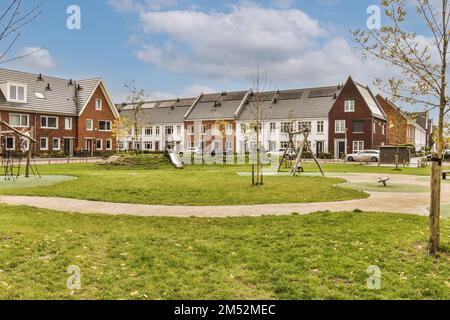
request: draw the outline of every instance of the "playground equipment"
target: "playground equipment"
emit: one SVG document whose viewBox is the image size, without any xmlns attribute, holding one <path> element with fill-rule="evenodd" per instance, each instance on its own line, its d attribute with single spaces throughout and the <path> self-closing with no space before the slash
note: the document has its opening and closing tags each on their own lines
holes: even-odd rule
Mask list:
<svg viewBox="0 0 450 320">
<path fill-rule="evenodd" d="M 281 160 L 279 165 L 278 172 L 280 172 L 284 161 L 288 161 L 287 158 L 287 153 L 289 149 L 294 150 L 297 156 L 295 163 L 291 168 L 290 173 L 292 176 L 296 176 L 300 172 L 304 172 L 302 165 L 301 167 L 301 162 L 304 150 L 305 150 L 311 154 L 323 177 L 325 176 L 323 169 L 316 157 L 310 148 L 309 137 L 310 132 L 308 128 L 303 128 L 298 131 L 293 131 L 293 124 L 288 128 L 289 139 L 289 143 Z M 303 139 L 300 141 L 299 145 L 294 143 L 294 137 L 303 135 Z"/>
<path fill-rule="evenodd" d="M 26 152 L 26 158 L 25 177 L 29 178 L 31 172 L 35 177 L 37 176 L 41 177 L 35 162 L 32 156 L 33 145 L 37 142 L 33 137 L 33 128 L 29 131 L 20 131 L 4 121 L 0 117 L 0 141 L 2 141 L 2 136 L 4 135 L 8 137 L 12 136 L 19 139 L 21 152 L 17 164 L 15 162 L 15 152 L 11 150 L 7 150 L 7 146 L 4 147 L 2 143 L 0 143 L 0 152 L 2 155 L 2 164 L 5 170 L 4 175 L 5 180 L 10 181 L 14 181 L 20 177 L 23 159 L 23 156 Z M 4 131 L 2 127 L 6 127 L 9 131 Z M 15 171 L 17 166 L 17 174 Z"/>
<path fill-rule="evenodd" d="M 180 158 L 177 154 L 176 152 L 170 152 L 169 155 L 170 158 L 172 163 L 175 167 L 179 169 L 183 169 L 184 167 L 183 163 Z"/>
</svg>

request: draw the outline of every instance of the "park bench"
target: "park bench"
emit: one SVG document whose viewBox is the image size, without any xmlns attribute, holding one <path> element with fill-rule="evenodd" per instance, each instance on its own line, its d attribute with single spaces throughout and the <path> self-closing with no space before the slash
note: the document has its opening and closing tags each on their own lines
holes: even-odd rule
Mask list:
<svg viewBox="0 0 450 320">
<path fill-rule="evenodd" d="M 386 178 L 379 178 L 378 183 L 382 183 L 384 187 L 387 187 L 387 182 L 391 179 L 388 177 L 384 177 Z"/>
<path fill-rule="evenodd" d="M 447 174 L 450 174 L 450 170 L 446 170 L 448 171 L 443 171 L 442 174 L 442 179 L 445 180 L 446 180 Z"/>
</svg>

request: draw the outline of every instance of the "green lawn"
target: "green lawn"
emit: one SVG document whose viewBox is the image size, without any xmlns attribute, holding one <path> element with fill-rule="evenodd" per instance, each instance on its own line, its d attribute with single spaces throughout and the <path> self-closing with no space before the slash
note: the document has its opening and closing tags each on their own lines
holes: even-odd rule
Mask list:
<svg viewBox="0 0 450 320">
<path fill-rule="evenodd" d="M 162 167 L 158 170 L 143 170 L 139 167 L 130 170 L 125 167 L 112 166 L 107 168 L 92 164 L 65 165 L 41 166 L 40 170 L 43 175 L 70 175 L 78 177 L 78 179 L 50 186 L 44 186 L 29 188 L 0 189 L 0 194 L 11 195 L 49 196 L 112 202 L 144 204 L 183 205 L 201 206 L 206 205 L 229 205 L 252 204 L 285 203 L 302 203 L 332 201 L 340 201 L 368 197 L 364 192 L 347 188 L 335 186 L 346 181 L 341 179 L 316 177 L 266 177 L 264 186 L 256 187 L 251 187 L 251 178 L 238 176 L 236 172 L 249 170 L 247 166 L 190 166 L 183 170 L 178 170 L 171 167 Z"/>
<path fill-rule="evenodd" d="M 185 219 L 161 218 L 117 217 L 61 213 L 24 207 L 0 206 L 0 299 L 450 299 L 450 221 L 444 220 L 442 224 L 443 253 L 438 261 L 427 257 L 426 250 L 427 218 L 395 214 L 351 213 L 319 213 L 307 216 L 210 219 L 189 218 Z M 382 290 L 369 290 L 366 286 L 367 268 L 372 265 L 380 266 L 382 273 Z M 82 290 L 73 292 L 66 288 L 67 268 L 72 265 L 80 266 Z"/>
</svg>

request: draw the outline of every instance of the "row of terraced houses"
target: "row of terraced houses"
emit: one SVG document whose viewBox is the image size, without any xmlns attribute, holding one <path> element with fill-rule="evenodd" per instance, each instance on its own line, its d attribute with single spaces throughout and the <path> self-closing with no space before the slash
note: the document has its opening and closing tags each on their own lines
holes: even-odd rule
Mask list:
<svg viewBox="0 0 450 320">
<path fill-rule="evenodd" d="M 67 79 L 10 70 L 0 69 L 0 118 L 18 130 L 32 133 L 37 142 L 33 147 L 36 153 L 47 154 L 57 153 L 72 156 L 79 153 L 90 156 L 134 148 L 132 144 L 140 150 L 151 152 L 162 152 L 168 148 L 181 152 L 189 148 L 196 148 L 202 151 L 222 150 L 228 153 L 243 153 L 256 149 L 256 141 L 247 128 L 255 119 L 251 109 L 256 99 L 260 104 L 262 119 L 262 149 L 266 151 L 281 149 L 288 146 L 287 124 L 294 122 L 299 129 L 306 127 L 310 132 L 311 149 L 319 156 L 326 155 L 337 158 L 346 154 L 368 149 L 376 149 L 386 144 L 414 144 L 418 150 L 427 147 L 431 124 L 426 114 L 413 115 L 402 112 L 392 103 L 372 93 L 369 87 L 359 84 L 350 77 L 344 84 L 326 87 L 271 91 L 256 95 L 251 91 L 225 92 L 205 94 L 193 98 L 146 102 L 139 114 L 140 129 L 138 141 L 134 141 L 134 132 L 130 132 L 129 137 L 114 137 L 114 125 L 119 117 L 131 117 L 133 107 L 121 104 L 119 113 L 103 80 L 99 78 L 81 80 Z M 23 151 L 25 142 L 3 125 L 1 144 L 2 150 Z"/>
<path fill-rule="evenodd" d="M 289 136 L 285 131 L 292 122 L 300 129 L 307 127 L 310 133 L 311 150 L 319 156 L 327 155 L 339 159 L 345 154 L 371 149 L 377 149 L 388 143 L 388 118 L 382 104 L 383 98 L 373 94 L 369 87 L 360 84 L 349 77 L 345 84 L 335 86 L 289 90 L 279 90 L 255 94 L 251 91 L 227 92 L 204 94 L 194 98 L 147 102 L 139 112 L 140 126 L 139 139 L 134 141 L 134 132 L 130 132 L 130 136 L 119 140 L 119 148 L 124 150 L 133 148 L 135 142 L 138 149 L 151 152 L 163 151 L 167 148 L 180 152 L 188 148 L 196 148 L 205 152 L 220 150 L 229 153 L 243 153 L 256 148 L 254 136 L 248 134 L 249 124 L 256 120 L 253 111 L 255 98 L 260 102 L 262 125 L 262 150 L 269 151 L 285 148 L 289 145 Z M 133 106 L 124 104 L 120 107 L 122 116 L 131 118 Z M 427 134 L 424 127 L 420 134 Z M 423 141 L 427 140 L 418 134 Z M 425 143 L 417 148 L 425 147 Z M 226 130 L 218 129 L 225 126 Z"/>
<path fill-rule="evenodd" d="M 31 132 L 37 143 L 33 147 L 33 151 L 39 154 L 63 154 L 67 156 L 72 156 L 78 153 L 93 156 L 100 153 L 115 152 L 117 144 L 113 132 L 113 126 L 119 115 L 103 80 L 99 78 L 82 80 L 66 79 L 4 69 L 0 69 L 0 118 L 21 132 Z M 6 127 L 2 125 L 2 150 L 18 152 L 28 149 L 28 143 L 19 138 Z"/>
</svg>

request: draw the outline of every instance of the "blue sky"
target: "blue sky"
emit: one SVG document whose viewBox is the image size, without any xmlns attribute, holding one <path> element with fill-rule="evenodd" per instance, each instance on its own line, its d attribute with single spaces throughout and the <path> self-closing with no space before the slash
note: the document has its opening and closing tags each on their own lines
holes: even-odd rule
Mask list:
<svg viewBox="0 0 450 320">
<path fill-rule="evenodd" d="M 266 70 L 271 81 L 269 89 L 310 86 L 333 85 L 345 81 L 349 74 L 361 82 L 371 84 L 375 77 L 387 74 L 385 66 L 377 62 L 363 62 L 355 51 L 349 30 L 365 27 L 368 16 L 366 12 L 369 5 L 377 4 L 377 0 L 291 0 L 235 1 L 141 0 L 45 0 L 42 15 L 22 31 L 22 35 L 14 48 L 16 54 L 29 48 L 45 48 L 40 53 L 27 59 L 8 64 L 7 67 L 76 79 L 100 76 L 104 78 L 116 102 L 120 102 L 126 97 L 125 80 L 134 80 L 139 88 L 144 88 L 153 98 L 159 98 L 196 95 L 202 91 L 248 89 L 250 84 L 247 78 L 258 63 Z M 67 9 L 68 5 L 78 5 L 81 9 L 81 30 L 70 30 L 66 29 Z M 28 0 L 26 5 L 31 5 L 34 0 Z"/>
</svg>

